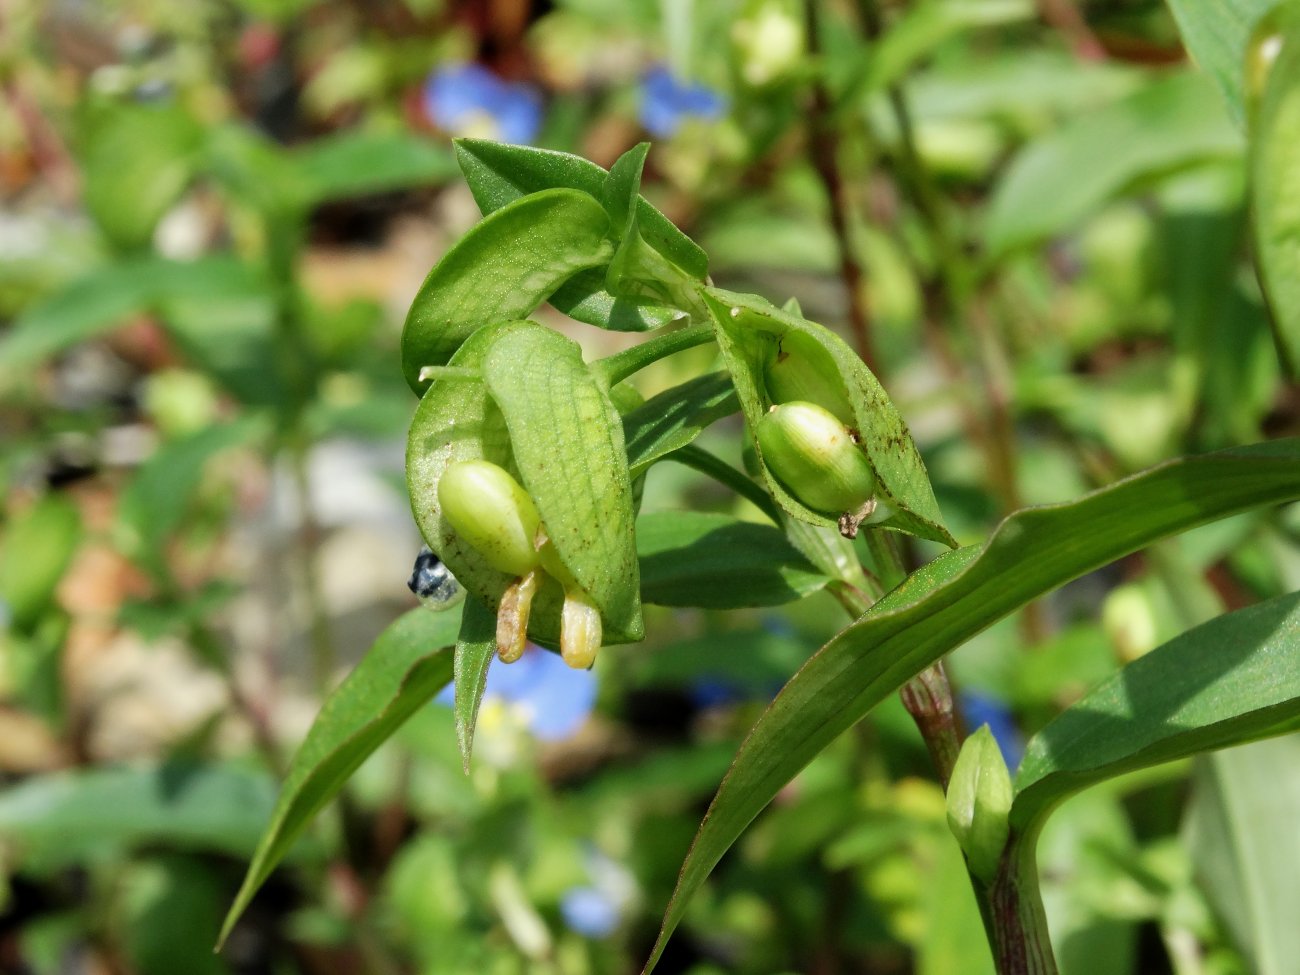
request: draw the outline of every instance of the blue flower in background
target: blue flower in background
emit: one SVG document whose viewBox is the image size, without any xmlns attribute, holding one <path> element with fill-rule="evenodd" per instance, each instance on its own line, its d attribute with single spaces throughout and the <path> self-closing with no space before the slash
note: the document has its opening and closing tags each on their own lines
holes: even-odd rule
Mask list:
<svg viewBox="0 0 1300 975">
<path fill-rule="evenodd" d="M 1005 762 L 1013 775 L 1024 755 L 1024 740 L 1012 714 L 1003 701 L 993 695 L 978 691 L 968 691 L 960 694 L 959 702 L 968 727 L 973 730 L 987 723 L 1002 753 Z"/>
<path fill-rule="evenodd" d="M 557 655 L 530 645 L 519 660 L 511 664 L 503 664 L 496 657 L 491 661 L 483 698 L 485 704 L 497 700 L 507 704 L 529 729 L 539 741 L 559 741 L 571 736 L 581 727 L 593 710 L 598 686 L 594 672 L 572 669 Z M 450 705 L 453 699 L 453 687 L 448 687 L 437 698 L 439 703 Z"/>
<path fill-rule="evenodd" d="M 692 118 L 711 121 L 721 118 L 726 108 L 726 101 L 720 94 L 701 84 L 692 84 L 678 81 L 666 67 L 659 66 L 650 70 L 643 79 L 640 121 L 649 133 L 660 138 L 671 137 L 687 121 Z"/>
<path fill-rule="evenodd" d="M 620 919 L 618 908 L 607 894 L 593 886 L 581 886 L 569 889 L 561 899 L 560 909 L 565 924 L 574 932 L 585 937 L 595 939 L 607 937 L 616 929 Z"/>
<path fill-rule="evenodd" d="M 470 136 L 517 144 L 528 144 L 536 137 L 542 121 L 542 101 L 538 90 L 533 85 L 505 81 L 481 65 L 466 63 L 440 67 L 429 76 L 424 86 L 424 106 L 429 119 L 442 130 L 456 136 Z"/>
<path fill-rule="evenodd" d="M 585 937 L 595 939 L 607 937 L 615 931 L 637 896 L 637 887 L 635 879 L 625 866 L 591 846 L 583 858 L 590 883 L 569 888 L 561 898 L 560 909 L 565 924 L 574 932 Z"/>
</svg>

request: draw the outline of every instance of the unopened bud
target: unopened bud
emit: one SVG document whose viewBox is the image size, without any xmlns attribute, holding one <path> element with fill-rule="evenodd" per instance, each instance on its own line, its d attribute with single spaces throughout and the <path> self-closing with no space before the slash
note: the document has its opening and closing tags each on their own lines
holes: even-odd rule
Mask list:
<svg viewBox="0 0 1300 975">
<path fill-rule="evenodd" d="M 772 408 L 759 422 L 756 433 L 763 460 L 774 475 L 794 496 L 811 509 L 833 515 L 858 512 L 871 502 L 876 486 L 874 471 L 863 450 L 853 439 L 843 423 L 824 408 L 811 402 L 790 402 Z"/>
<path fill-rule="evenodd" d="M 855 427 L 856 423 L 850 403 L 838 386 L 838 377 L 831 373 L 832 364 L 819 365 L 816 358 L 824 358 L 825 354 L 815 342 L 798 332 L 789 332 L 782 338 L 775 357 L 765 374 L 768 394 L 774 404 L 805 402 L 820 406 L 847 427 Z"/>
<path fill-rule="evenodd" d="M 947 793 L 947 817 L 950 827 L 965 855 L 972 875 L 987 884 L 993 880 L 1009 836 L 1008 818 L 1013 798 L 1012 781 L 999 747 L 989 727 L 986 723 L 965 740 L 954 765 Z"/>
<path fill-rule="evenodd" d="M 496 569 L 514 576 L 523 576 L 537 566 L 539 560 L 535 542 L 540 519 L 534 502 L 509 473 L 499 466 L 483 460 L 453 462 L 443 473 L 438 486 L 438 495 L 443 514 L 459 536 L 479 553 Z"/>
<path fill-rule="evenodd" d="M 568 665 L 576 669 L 586 669 L 592 666 L 602 641 L 602 624 L 599 611 L 580 590 L 566 592 L 561 621 L 561 657 Z"/>
</svg>

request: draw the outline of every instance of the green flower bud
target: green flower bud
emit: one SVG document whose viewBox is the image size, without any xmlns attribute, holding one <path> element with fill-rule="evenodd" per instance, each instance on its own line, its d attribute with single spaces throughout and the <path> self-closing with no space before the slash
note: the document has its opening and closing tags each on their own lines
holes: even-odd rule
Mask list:
<svg viewBox="0 0 1300 975">
<path fill-rule="evenodd" d="M 839 388 L 832 361 L 814 341 L 798 332 L 789 332 L 782 338 L 774 360 L 768 367 L 765 376 L 768 394 L 774 404 L 804 402 L 818 405 L 840 421 L 843 426 L 852 428 L 857 426 L 851 404 Z M 819 363 L 820 358 L 826 360 L 824 364 Z"/>
<path fill-rule="evenodd" d="M 576 669 L 586 669 L 591 667 L 601 644 L 603 634 L 600 613 L 581 590 L 567 591 L 562 611 L 561 626 L 561 657 L 568 665 Z"/>
<path fill-rule="evenodd" d="M 1012 781 L 999 747 L 988 726 L 984 725 L 964 742 L 954 766 L 947 793 L 947 820 L 966 857 L 971 873 L 986 884 L 993 880 L 1009 835 L 1008 817 L 1013 797 Z"/>
<path fill-rule="evenodd" d="M 763 461 L 788 491 L 811 509 L 832 515 L 859 512 L 871 502 L 876 486 L 874 471 L 863 450 L 853 439 L 843 423 L 821 406 L 808 402 L 791 402 L 772 407 L 759 423 L 756 432 Z"/>
<path fill-rule="evenodd" d="M 513 477 L 501 467 L 482 459 L 451 463 L 443 473 L 438 486 L 438 495 L 443 514 L 459 536 L 482 555 L 495 568 L 510 575 L 524 576 L 537 566 L 539 561 L 536 542 L 540 518 L 533 501 Z"/>
<path fill-rule="evenodd" d="M 532 601 L 538 586 L 538 572 L 530 571 L 507 588 L 499 603 L 495 638 L 498 656 L 503 663 L 513 663 L 521 657 L 526 645 L 526 636 Z"/>
</svg>

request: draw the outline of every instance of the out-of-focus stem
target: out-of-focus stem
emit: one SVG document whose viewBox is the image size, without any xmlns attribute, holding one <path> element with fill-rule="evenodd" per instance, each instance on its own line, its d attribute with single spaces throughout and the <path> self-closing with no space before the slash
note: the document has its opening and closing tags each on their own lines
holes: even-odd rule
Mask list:
<svg viewBox="0 0 1300 975">
<path fill-rule="evenodd" d="M 864 288 L 864 274 L 854 246 L 848 221 L 853 208 L 847 185 L 843 177 L 838 156 L 838 139 L 832 111 L 832 100 L 824 82 L 819 78 L 812 85 L 812 102 L 809 123 L 809 155 L 827 196 L 830 222 L 837 244 L 840 272 L 847 294 L 848 316 L 859 354 L 873 372 L 880 377 L 880 363 L 876 354 Z M 815 64 L 820 56 L 818 0 L 804 0 L 806 33 L 809 53 Z"/>
</svg>

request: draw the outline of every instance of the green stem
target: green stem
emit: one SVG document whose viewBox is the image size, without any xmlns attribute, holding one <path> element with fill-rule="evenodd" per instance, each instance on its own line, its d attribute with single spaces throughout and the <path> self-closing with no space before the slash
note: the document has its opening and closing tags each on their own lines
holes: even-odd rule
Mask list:
<svg viewBox="0 0 1300 975">
<path fill-rule="evenodd" d="M 1058 975 L 1039 887 L 1036 858 L 1037 830 L 1013 836 L 1004 851 L 1000 867 L 991 885 L 983 889 L 975 882 L 976 890 L 990 934 L 998 975 Z"/>
<path fill-rule="evenodd" d="M 664 334 L 593 363 L 592 368 L 608 387 L 612 387 L 622 380 L 661 359 L 681 351 L 708 343 L 714 339 L 713 325 L 692 326 Z"/>
<path fill-rule="evenodd" d="M 961 747 L 962 735 L 951 688 L 942 661 L 937 661 L 908 681 L 900 690 L 900 697 L 922 736 L 942 786 L 946 790 Z M 871 528 L 865 533 L 867 546 L 876 564 L 876 569 L 887 591 L 906 578 L 907 572 L 891 532 Z"/>
<path fill-rule="evenodd" d="M 781 525 L 781 512 L 768 494 L 755 482 L 744 474 L 708 452 L 693 445 L 687 445 L 667 454 L 664 459 L 672 460 L 705 474 L 713 478 L 753 503 L 777 525 Z"/>
<path fill-rule="evenodd" d="M 330 690 L 337 657 L 319 573 L 318 552 L 322 530 L 316 517 L 310 491 L 310 483 L 307 465 L 308 445 L 304 437 L 297 436 L 289 447 L 301 523 L 297 535 L 297 557 L 303 576 L 308 612 L 308 632 L 316 691 L 323 700 Z"/>
</svg>

